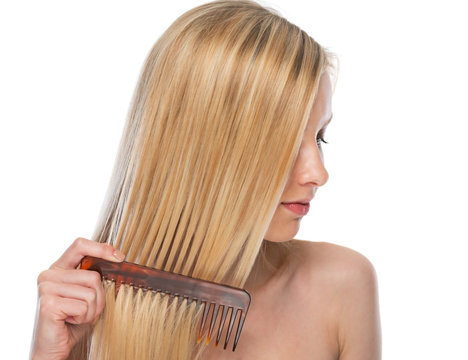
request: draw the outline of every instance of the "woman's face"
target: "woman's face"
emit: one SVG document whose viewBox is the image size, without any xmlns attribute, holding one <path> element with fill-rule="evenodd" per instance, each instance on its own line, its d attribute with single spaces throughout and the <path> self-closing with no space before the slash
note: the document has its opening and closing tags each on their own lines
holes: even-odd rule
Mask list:
<svg viewBox="0 0 468 360">
<path fill-rule="evenodd" d="M 328 173 L 324 165 L 323 154 L 320 139 L 323 139 L 326 127 L 332 117 L 331 102 L 332 93 L 330 77 L 326 71 L 321 77 L 318 90 L 303 138 L 299 152 L 278 206 L 267 231 L 264 238 L 269 241 L 278 242 L 291 240 L 297 233 L 299 229 L 299 224 L 302 218 L 307 212 L 309 207 L 308 203 L 314 196 L 318 188 L 326 183 L 328 179 Z"/>
</svg>

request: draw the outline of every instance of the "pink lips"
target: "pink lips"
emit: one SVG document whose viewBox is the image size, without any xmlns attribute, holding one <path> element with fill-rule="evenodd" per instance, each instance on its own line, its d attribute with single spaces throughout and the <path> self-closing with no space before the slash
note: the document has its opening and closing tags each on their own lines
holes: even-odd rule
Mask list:
<svg viewBox="0 0 468 360">
<path fill-rule="evenodd" d="M 309 203 L 282 203 L 282 205 L 286 207 L 289 210 L 299 215 L 305 215 L 308 213 L 310 205 Z"/>
</svg>

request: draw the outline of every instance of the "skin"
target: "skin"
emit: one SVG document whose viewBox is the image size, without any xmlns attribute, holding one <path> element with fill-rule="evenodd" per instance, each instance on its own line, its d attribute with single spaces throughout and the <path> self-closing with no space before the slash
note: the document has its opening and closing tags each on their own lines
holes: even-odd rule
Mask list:
<svg viewBox="0 0 468 360">
<path fill-rule="evenodd" d="M 298 156 L 276 211 L 264 239 L 271 242 L 291 241 L 293 248 L 287 255 L 270 250 L 267 259 L 279 269 L 273 272 L 258 259 L 244 287 L 252 296 L 251 304 L 238 346 L 235 352 L 222 350 L 211 345 L 207 348 L 205 359 L 257 359 L 360 360 L 381 360 L 381 336 L 376 273 L 370 261 L 361 254 L 351 249 L 330 243 L 295 240 L 303 215 L 297 215 L 286 208 L 280 203 L 312 198 L 319 187 L 328 181 L 328 173 L 324 166 L 323 153 L 320 139 L 331 116 L 331 106 L 332 90 L 329 75 L 325 72 L 321 77 L 317 96 L 313 106 Z"/>
<path fill-rule="evenodd" d="M 238 359 L 379 360 L 381 355 L 380 320 L 378 300 L 377 279 L 373 266 L 364 256 L 353 250 L 329 243 L 291 240 L 297 234 L 302 216 L 287 210 L 280 202 L 264 239 L 271 242 L 291 241 L 293 248 L 287 255 L 272 250 L 265 255 L 278 270 L 272 271 L 261 262 L 257 261 L 245 286 L 252 296 L 251 305 L 236 352 L 222 350 L 211 345 L 207 348 L 205 359 Z M 75 269 L 83 256 L 89 255 L 120 262 L 125 256 L 109 245 L 78 238 L 51 267 L 38 276 L 38 303 L 30 359 L 65 359 L 76 342 L 99 316 L 105 305 L 104 291 L 98 272 Z M 281 198 L 282 203 L 312 198 L 319 187 L 325 184 L 328 179 L 319 138 L 331 116 L 331 82 L 326 72 L 321 78 L 317 95 L 303 139 L 299 154 Z M 233 336 L 228 347 L 232 348 Z"/>
<path fill-rule="evenodd" d="M 312 199 L 320 186 L 325 185 L 328 180 L 329 176 L 324 164 L 324 159 L 321 141 L 323 139 L 326 128 L 332 117 L 332 88 L 329 75 L 325 72 L 320 79 L 318 90 L 304 134 L 300 149 L 277 208 L 264 238 L 272 242 L 284 242 L 293 239 L 299 230 L 300 224 L 303 216 L 292 212 L 284 206 L 282 202 L 291 202 L 303 199 Z M 265 270 L 261 263 L 257 262 L 246 285 L 253 291 L 266 282 L 267 278 L 274 275 Z M 270 254 L 271 261 L 278 264 L 285 260 L 277 254 Z"/>
<path fill-rule="evenodd" d="M 291 202 L 303 199 L 309 199 L 313 198 L 318 188 L 322 186 L 327 182 L 329 175 L 324 165 L 323 152 L 321 142 L 324 133 L 328 124 L 332 117 L 332 111 L 331 98 L 332 90 L 330 78 L 327 73 L 324 73 L 321 78 L 317 95 L 303 137 L 299 153 L 281 198 L 280 202 Z M 296 214 L 287 209 L 281 204 L 279 204 L 270 224 L 264 239 L 275 242 L 280 242 L 292 239 L 298 232 L 301 220 L 303 216 Z"/>
<path fill-rule="evenodd" d="M 85 332 L 90 325 L 97 320 L 105 305 L 105 295 L 100 276 L 98 272 L 76 269 L 84 255 L 90 255 L 112 261 L 119 262 L 124 259 L 124 255 L 110 245 L 98 243 L 84 238 L 77 238 L 58 260 L 46 270 L 40 273 L 37 279 L 38 291 L 38 299 L 35 324 L 30 354 L 30 358 L 36 360 L 44 359 L 53 360 L 66 359 L 72 347 Z"/>
</svg>

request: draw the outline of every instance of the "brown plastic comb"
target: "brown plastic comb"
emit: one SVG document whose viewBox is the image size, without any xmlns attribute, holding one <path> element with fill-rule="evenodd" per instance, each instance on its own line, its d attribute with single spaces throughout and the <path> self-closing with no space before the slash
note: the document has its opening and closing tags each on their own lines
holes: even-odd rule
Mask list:
<svg viewBox="0 0 468 360">
<path fill-rule="evenodd" d="M 116 293 L 121 284 L 127 284 L 136 288 L 169 294 L 172 298 L 178 295 L 179 303 L 186 297 L 188 305 L 193 301 L 197 301 L 197 307 L 204 303 L 204 311 L 198 335 L 197 344 L 201 340 L 210 308 L 214 305 L 206 344 L 209 344 L 218 313 L 221 306 L 223 310 L 216 340 L 215 347 L 217 347 L 219 342 L 229 308 L 232 310 L 224 346 L 226 348 L 238 313 L 240 310 L 240 317 L 234 341 L 233 351 L 235 351 L 251 300 L 250 294 L 245 290 L 209 281 L 197 279 L 191 277 L 164 271 L 128 262 L 113 262 L 90 256 L 86 256 L 81 260 L 80 269 L 99 271 L 102 279 L 116 281 Z"/>
</svg>

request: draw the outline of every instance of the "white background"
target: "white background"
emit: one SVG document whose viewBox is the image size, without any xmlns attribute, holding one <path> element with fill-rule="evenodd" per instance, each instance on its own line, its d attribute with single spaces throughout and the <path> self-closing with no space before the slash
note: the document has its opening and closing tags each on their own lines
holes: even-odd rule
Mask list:
<svg viewBox="0 0 468 360">
<path fill-rule="evenodd" d="M 304 29 L 321 44 L 338 54 L 341 65 L 338 83 L 333 101 L 334 118 L 325 135 L 324 153 L 330 180 L 317 194 L 296 238 L 335 243 L 355 249 L 371 260 L 378 274 L 380 297 L 384 359 L 466 359 L 468 312 L 468 266 L 466 261 L 468 184 L 467 159 L 467 79 L 466 14 L 460 1 L 312 1 L 272 0 L 264 3 L 278 9 L 284 16 Z M 104 196 L 130 100 L 144 59 L 157 38 L 179 15 L 204 1 L 173 1 L 162 6 L 155 1 L 5 1 L 0 4 L 0 175 L 1 269 L 2 279 L 0 325 L 0 359 L 24 359 L 28 356 L 35 311 L 37 275 L 55 261 L 76 237 L 90 237 Z"/>
</svg>

